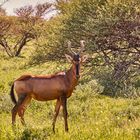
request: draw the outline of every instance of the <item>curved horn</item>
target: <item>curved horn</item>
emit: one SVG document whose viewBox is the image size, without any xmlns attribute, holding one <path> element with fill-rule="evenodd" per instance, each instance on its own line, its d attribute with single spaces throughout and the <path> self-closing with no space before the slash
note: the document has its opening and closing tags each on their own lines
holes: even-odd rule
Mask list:
<svg viewBox="0 0 140 140">
<path fill-rule="evenodd" d="M 85 45 L 85 41 L 83 40 L 80 41 L 81 48 L 79 52 L 80 55 L 84 50 Z"/>
<path fill-rule="evenodd" d="M 70 53 L 75 54 L 77 54 L 72 50 L 71 45 L 71 41 L 68 41 L 68 49 Z"/>
</svg>

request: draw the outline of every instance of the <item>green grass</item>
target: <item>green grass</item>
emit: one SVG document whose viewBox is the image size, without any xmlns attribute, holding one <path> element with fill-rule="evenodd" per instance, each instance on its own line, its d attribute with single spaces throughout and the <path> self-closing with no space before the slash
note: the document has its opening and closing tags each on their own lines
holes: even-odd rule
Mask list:
<svg viewBox="0 0 140 140">
<path fill-rule="evenodd" d="M 61 110 L 56 124 L 56 134 L 53 133 L 52 128 L 52 121 L 54 110 L 55 101 L 40 102 L 33 100 L 32 101 L 25 113 L 25 119 L 28 126 L 24 127 L 20 124 L 20 120 L 17 116 L 17 121 L 16 128 L 12 128 L 11 123 L 11 110 L 13 105 L 10 99 L 9 94 L 10 87 L 13 81 L 21 75 L 26 73 L 39 74 L 46 74 L 55 72 L 60 70 L 64 70 L 70 66 L 56 62 L 47 62 L 41 65 L 37 66 L 27 66 L 29 60 L 24 58 L 12 58 L 8 59 L 4 58 L 1 58 L 0 65 L 0 128 L 0 140 L 47 140 L 85 140 L 140 140 L 140 98 L 134 99 L 117 98 L 113 98 L 101 95 L 99 93 L 102 88 L 103 87 L 97 88 L 99 85 L 93 80 L 88 83 L 84 83 L 84 77 L 72 95 L 68 100 L 68 115 L 69 132 L 67 133 L 64 132 L 64 124 L 62 112 Z"/>
</svg>

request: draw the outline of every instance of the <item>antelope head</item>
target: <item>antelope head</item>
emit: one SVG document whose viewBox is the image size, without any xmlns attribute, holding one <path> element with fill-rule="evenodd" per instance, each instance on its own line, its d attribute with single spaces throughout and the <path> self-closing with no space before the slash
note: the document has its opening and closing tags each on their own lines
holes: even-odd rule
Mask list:
<svg viewBox="0 0 140 140">
<path fill-rule="evenodd" d="M 82 55 L 82 53 L 84 49 L 85 45 L 85 41 L 83 40 L 81 40 L 80 43 L 80 50 L 77 52 L 73 51 L 71 47 L 71 43 L 69 40 L 68 45 L 68 49 L 71 55 L 65 54 L 66 57 L 69 63 L 70 61 L 73 65 L 75 69 L 76 80 L 77 78 L 78 80 L 80 76 L 79 72 L 80 74 L 79 70 L 80 72 L 80 64 L 84 62 L 85 62 L 88 57 L 87 55 Z"/>
</svg>

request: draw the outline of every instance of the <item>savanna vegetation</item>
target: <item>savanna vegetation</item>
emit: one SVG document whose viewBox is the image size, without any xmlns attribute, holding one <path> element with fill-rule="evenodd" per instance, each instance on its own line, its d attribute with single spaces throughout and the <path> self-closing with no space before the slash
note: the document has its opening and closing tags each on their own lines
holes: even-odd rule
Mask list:
<svg viewBox="0 0 140 140">
<path fill-rule="evenodd" d="M 0 139 L 5 140 L 33 140 L 44 140 L 48 139 L 65 140 L 140 140 L 140 53 L 140 0 L 63 0 L 58 0 L 52 4 L 48 3 L 40 4 L 34 7 L 30 5 L 25 6 L 15 10 L 15 16 L 9 16 L 3 8 L 3 4 L 0 4 L 0 90 Z M 11 123 L 11 110 L 13 106 L 9 94 L 11 85 L 15 79 L 24 74 L 45 75 L 68 69 L 71 65 L 66 62 L 64 55 L 67 51 L 67 41 L 70 40 L 75 51 L 80 49 L 79 42 L 81 40 L 85 40 L 86 44 L 85 49 L 83 54 L 88 54 L 88 61 L 82 66 L 80 81 L 72 95 L 68 100 L 68 112 L 69 132 L 65 134 L 64 129 L 63 114 L 60 112 L 56 125 L 56 133 L 54 134 L 52 130 L 52 121 L 54 110 L 55 101 L 41 102 L 32 100 L 32 101 L 25 113 L 25 119 L 27 123 L 26 127 L 22 126 L 18 117 L 16 126 L 13 130 Z M 48 20 L 46 17 L 46 13 L 54 10 L 58 11 L 56 15 Z"/>
</svg>

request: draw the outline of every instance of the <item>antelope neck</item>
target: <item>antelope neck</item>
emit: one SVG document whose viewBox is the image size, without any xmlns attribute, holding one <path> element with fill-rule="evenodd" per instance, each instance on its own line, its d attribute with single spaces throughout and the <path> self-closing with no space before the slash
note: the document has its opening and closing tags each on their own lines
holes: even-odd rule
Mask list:
<svg viewBox="0 0 140 140">
<path fill-rule="evenodd" d="M 71 68 L 66 72 L 67 77 L 70 83 L 76 85 L 80 77 L 80 75 L 77 79 L 76 74 L 76 64 L 73 64 Z"/>
</svg>

